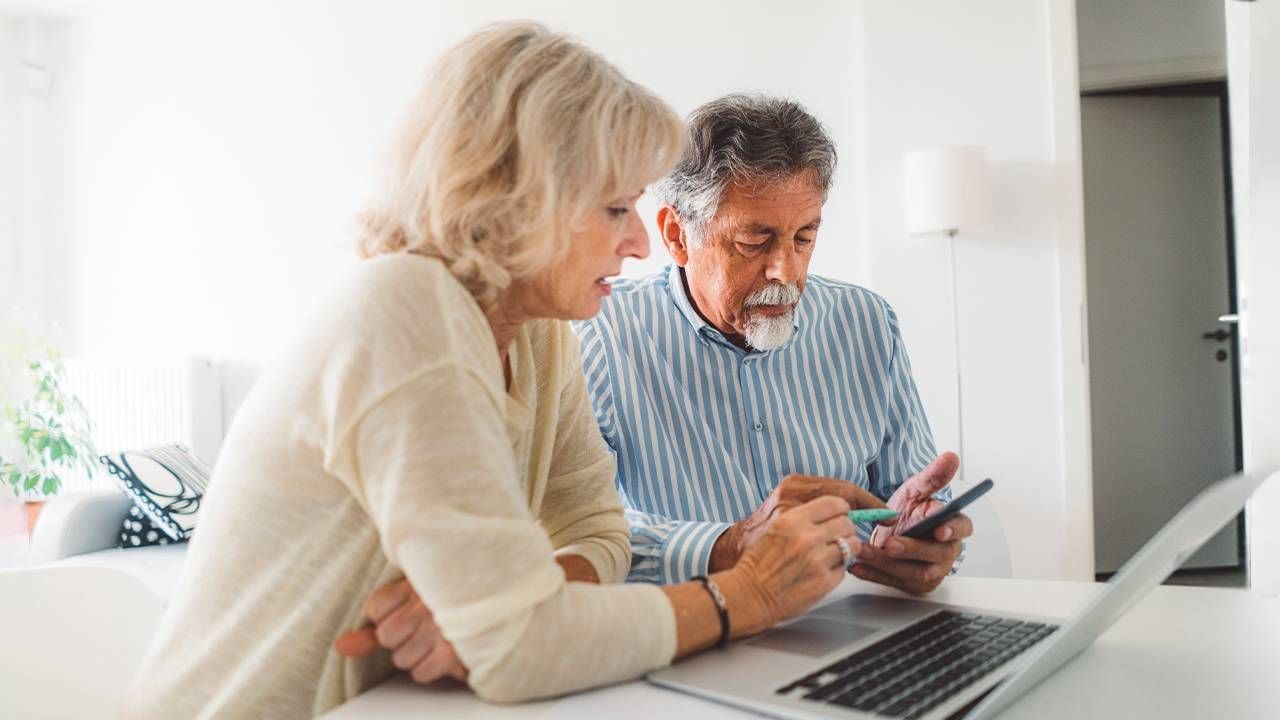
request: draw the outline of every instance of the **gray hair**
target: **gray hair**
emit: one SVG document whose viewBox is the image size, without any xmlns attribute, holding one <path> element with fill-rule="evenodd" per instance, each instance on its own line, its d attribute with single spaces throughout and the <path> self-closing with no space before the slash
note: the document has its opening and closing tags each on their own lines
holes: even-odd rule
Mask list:
<svg viewBox="0 0 1280 720">
<path fill-rule="evenodd" d="M 799 173 L 810 172 L 825 197 L 830 188 L 837 160 L 835 146 L 820 122 L 796 102 L 762 95 L 731 94 L 700 106 L 688 118 L 688 140 L 681 161 L 654 189 L 658 201 L 675 208 L 695 244 L 700 242 L 708 224 L 717 211 L 727 188 L 733 183 L 759 187 L 790 178 Z"/>
</svg>

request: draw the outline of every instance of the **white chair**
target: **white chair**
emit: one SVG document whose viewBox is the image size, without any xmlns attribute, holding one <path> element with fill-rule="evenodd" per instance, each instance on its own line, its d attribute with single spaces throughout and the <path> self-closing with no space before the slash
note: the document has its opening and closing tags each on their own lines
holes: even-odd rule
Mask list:
<svg viewBox="0 0 1280 720">
<path fill-rule="evenodd" d="M 973 521 L 974 533 L 966 542 L 966 557 L 956 575 L 974 577 L 1005 578 L 1012 577 L 1011 558 L 1003 526 L 994 507 L 987 497 L 981 497 L 963 511 Z M 957 496 L 968 488 L 957 483 L 952 492 Z"/>
<path fill-rule="evenodd" d="M 160 622 L 164 610 L 180 582 L 187 544 L 121 549 L 114 548 L 130 500 L 117 490 L 62 494 L 47 502 L 37 523 L 29 551 L 31 566 L 0 572 L 0 717 L 50 719 L 113 716 Z"/>
<path fill-rule="evenodd" d="M 162 601 L 144 581 L 125 571 L 94 567 L 63 567 L 54 565 L 0 571 L 0 635 L 5 639 L 0 654 L 0 701 L 3 717 L 52 720 L 115 716 L 124 693 L 155 632 L 164 607 Z"/>
</svg>

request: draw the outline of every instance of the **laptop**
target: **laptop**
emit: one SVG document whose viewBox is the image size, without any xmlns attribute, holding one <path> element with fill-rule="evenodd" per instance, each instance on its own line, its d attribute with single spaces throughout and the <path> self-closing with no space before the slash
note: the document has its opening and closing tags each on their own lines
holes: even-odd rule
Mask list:
<svg viewBox="0 0 1280 720">
<path fill-rule="evenodd" d="M 1102 593 L 1080 611 L 1065 620 L 859 593 L 814 609 L 802 617 L 760 635 L 734 642 L 725 651 L 710 651 L 647 675 L 651 683 L 781 718 L 900 718 L 980 720 L 993 717 L 1084 649 L 1239 512 L 1266 475 L 1235 475 L 1210 485 L 1180 511 L 1113 576 Z"/>
</svg>

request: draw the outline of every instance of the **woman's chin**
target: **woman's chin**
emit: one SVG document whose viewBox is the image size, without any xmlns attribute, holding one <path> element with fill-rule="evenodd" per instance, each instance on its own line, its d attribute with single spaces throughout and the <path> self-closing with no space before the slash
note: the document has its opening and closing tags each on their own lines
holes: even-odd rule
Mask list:
<svg viewBox="0 0 1280 720">
<path fill-rule="evenodd" d="M 569 321 L 586 320 L 593 318 L 600 310 L 602 306 L 600 297 L 585 299 L 573 305 L 567 305 L 557 308 L 551 316 L 553 319 Z"/>
</svg>

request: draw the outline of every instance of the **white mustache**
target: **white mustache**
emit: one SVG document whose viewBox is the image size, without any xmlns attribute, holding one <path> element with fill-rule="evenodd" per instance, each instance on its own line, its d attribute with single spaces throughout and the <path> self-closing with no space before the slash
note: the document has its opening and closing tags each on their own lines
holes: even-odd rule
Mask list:
<svg viewBox="0 0 1280 720">
<path fill-rule="evenodd" d="M 780 305 L 792 305 L 798 302 L 800 296 L 800 292 L 797 285 L 793 283 L 771 283 L 750 294 L 744 302 L 744 308 L 765 305 L 775 306 Z"/>
</svg>

